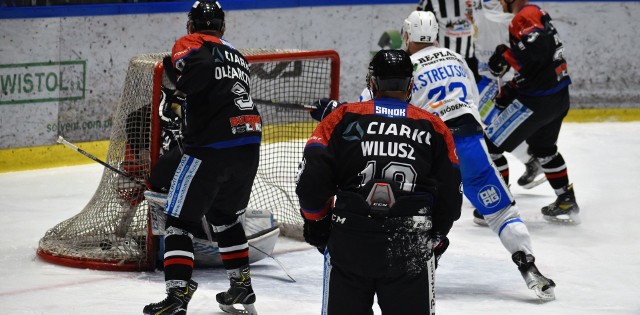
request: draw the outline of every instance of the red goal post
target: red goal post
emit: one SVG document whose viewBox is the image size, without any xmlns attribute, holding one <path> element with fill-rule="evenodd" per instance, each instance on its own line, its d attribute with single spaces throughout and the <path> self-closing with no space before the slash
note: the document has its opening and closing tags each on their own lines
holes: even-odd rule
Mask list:
<svg viewBox="0 0 640 315">
<path fill-rule="evenodd" d="M 304 143 L 317 124 L 309 117 L 309 107 L 315 100 L 325 97 L 339 100 L 340 57 L 334 50 L 306 51 L 287 49 L 239 49 L 251 64 L 251 94 L 263 117 L 263 139 L 260 162 L 248 209 L 270 210 L 280 228 L 281 234 L 297 238 L 302 238 L 302 220 L 299 215 L 295 186 L 295 176 L 298 164 L 301 159 Z M 97 189 L 90 201 L 79 213 L 48 230 L 40 240 L 37 255 L 46 261 L 57 264 L 82 268 L 125 271 L 148 270 L 155 268 L 157 250 L 152 236 L 147 203 L 143 195 L 145 188 L 132 184 L 112 170 L 105 169 Z M 161 85 L 173 86 L 164 73 L 162 60 L 168 53 L 136 55 L 130 61 L 122 94 L 113 115 L 113 123 L 106 163 L 143 181 L 147 179 L 159 156 L 161 148 L 159 110 Z"/>
</svg>

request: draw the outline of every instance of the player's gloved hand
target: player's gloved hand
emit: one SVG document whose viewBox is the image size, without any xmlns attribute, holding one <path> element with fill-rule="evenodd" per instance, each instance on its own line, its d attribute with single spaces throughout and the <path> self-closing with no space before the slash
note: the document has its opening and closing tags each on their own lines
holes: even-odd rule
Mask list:
<svg viewBox="0 0 640 315">
<path fill-rule="evenodd" d="M 436 268 L 437 268 L 439 259 L 442 255 L 447 249 L 449 245 L 449 239 L 445 236 L 440 233 L 436 232 L 433 236 L 432 240 L 433 248 L 432 248 L 435 259 Z"/>
<path fill-rule="evenodd" d="M 517 97 L 517 90 L 514 83 L 508 82 L 501 87 L 500 92 L 496 97 L 494 104 L 498 109 L 502 111 L 512 103 Z"/>
<path fill-rule="evenodd" d="M 179 91 L 174 90 L 164 86 L 161 86 L 161 95 L 159 113 L 162 122 L 167 124 L 174 125 L 179 125 L 180 118 L 182 117 L 182 105 L 185 101 L 185 96 Z"/>
<path fill-rule="evenodd" d="M 494 52 L 490 58 L 488 64 L 490 71 L 494 76 L 498 77 L 502 77 L 510 68 L 510 66 L 502 54 L 509 49 L 505 44 L 501 44 L 496 47 Z"/>
<path fill-rule="evenodd" d="M 327 98 L 322 98 L 313 103 L 316 108 L 311 111 L 310 114 L 312 118 L 318 121 L 321 121 L 328 115 L 336 108 L 342 104 L 334 100 Z"/>
<path fill-rule="evenodd" d="M 306 242 L 311 245 L 316 247 L 320 253 L 324 254 L 325 249 L 327 245 L 330 233 L 331 227 L 331 217 L 332 216 L 328 215 L 323 218 L 317 221 L 313 220 L 309 220 L 305 219 L 303 227 L 303 235 Z"/>
</svg>

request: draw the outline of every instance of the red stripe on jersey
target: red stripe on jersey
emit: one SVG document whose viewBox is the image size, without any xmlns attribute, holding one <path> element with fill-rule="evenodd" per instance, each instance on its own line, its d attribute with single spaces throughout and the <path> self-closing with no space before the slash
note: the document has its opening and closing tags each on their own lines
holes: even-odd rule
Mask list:
<svg viewBox="0 0 640 315">
<path fill-rule="evenodd" d="M 319 144 L 327 147 L 331 137 L 331 134 L 336 126 L 342 119 L 346 112 L 354 113 L 364 115 L 373 114 L 374 110 L 373 99 L 368 101 L 359 103 L 352 103 L 344 104 L 335 109 L 332 113 L 325 117 L 316 128 L 306 144 L 306 146 L 314 144 Z"/>
<path fill-rule="evenodd" d="M 182 265 L 186 265 L 192 268 L 194 267 L 194 263 L 193 260 L 182 258 L 169 258 L 164 261 L 164 266 L 174 265 L 178 264 Z"/>
<path fill-rule="evenodd" d="M 176 41 L 172 49 L 172 61 L 175 66 L 175 62 L 180 59 L 185 57 L 190 52 L 195 49 L 199 49 L 205 41 L 221 44 L 222 42 L 218 37 L 211 35 L 199 33 L 194 33 L 182 37 Z"/>
<path fill-rule="evenodd" d="M 302 214 L 305 219 L 310 220 L 316 221 L 321 219 L 328 215 L 329 211 L 333 206 L 333 199 L 329 199 L 325 205 L 321 209 L 312 212 L 303 208 L 301 208 L 301 210 Z"/>
<path fill-rule="evenodd" d="M 521 68 L 517 60 L 511 51 L 512 50 L 508 50 L 503 53 L 503 56 L 508 63 L 517 71 L 520 71 Z"/>
<path fill-rule="evenodd" d="M 546 178 L 549 179 L 555 179 L 559 178 L 566 177 L 568 173 L 567 170 L 568 169 L 566 169 L 561 172 L 557 173 L 545 173 Z"/>
<path fill-rule="evenodd" d="M 305 219 L 313 221 L 318 221 L 324 218 L 328 213 L 328 209 L 324 210 L 323 208 L 323 211 L 315 213 L 305 212 L 303 209 L 304 217 Z"/>
<path fill-rule="evenodd" d="M 558 75 L 558 77 L 561 77 L 562 73 L 566 73 L 568 71 L 568 67 L 566 63 L 564 63 L 555 68 L 556 75 Z"/>
<path fill-rule="evenodd" d="M 448 150 L 448 156 L 451 162 L 459 166 L 459 161 L 455 149 L 455 144 L 451 133 L 449 129 L 439 117 L 432 114 L 424 110 L 412 105 L 408 106 L 407 117 L 414 119 L 421 119 L 428 120 L 432 125 L 435 131 L 443 136 Z"/>
<path fill-rule="evenodd" d="M 228 260 L 242 258 L 247 258 L 248 256 L 248 249 L 238 252 L 230 253 L 220 253 L 221 259 L 224 260 Z"/>
</svg>

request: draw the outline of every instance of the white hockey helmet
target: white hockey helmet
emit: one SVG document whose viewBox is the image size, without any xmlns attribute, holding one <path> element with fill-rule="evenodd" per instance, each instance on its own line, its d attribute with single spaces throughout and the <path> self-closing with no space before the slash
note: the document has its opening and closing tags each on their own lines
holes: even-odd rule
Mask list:
<svg viewBox="0 0 640 315">
<path fill-rule="evenodd" d="M 433 43 L 436 41 L 438 33 L 438 25 L 436 17 L 432 12 L 418 11 L 414 11 L 404 20 L 403 31 L 403 44 L 406 48 L 408 42 L 429 43 Z"/>
</svg>

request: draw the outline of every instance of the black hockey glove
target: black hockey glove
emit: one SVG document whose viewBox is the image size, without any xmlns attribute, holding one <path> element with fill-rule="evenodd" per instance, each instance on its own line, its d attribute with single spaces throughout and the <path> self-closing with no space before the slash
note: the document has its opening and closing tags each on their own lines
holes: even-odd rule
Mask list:
<svg viewBox="0 0 640 315">
<path fill-rule="evenodd" d="M 338 101 L 327 98 L 322 98 L 315 102 L 314 103 L 316 109 L 311 110 L 310 114 L 312 118 L 318 121 L 321 121 L 335 109 L 339 106 L 343 104 L 338 102 Z"/>
<path fill-rule="evenodd" d="M 491 74 L 497 77 L 502 77 L 510 68 L 510 66 L 502 54 L 509 49 L 505 44 L 501 44 L 496 47 L 495 51 L 490 58 L 488 64 Z"/>
<path fill-rule="evenodd" d="M 433 240 L 433 249 L 432 247 L 434 258 L 435 256 L 435 263 L 437 269 L 439 259 L 442 255 L 447 249 L 449 245 L 449 239 L 445 236 L 439 233 L 436 233 L 433 237 L 432 242 Z"/>
<path fill-rule="evenodd" d="M 161 86 L 161 96 L 159 112 L 160 118 L 162 122 L 163 126 L 173 129 L 177 126 L 179 126 L 182 113 L 182 106 L 185 102 L 185 98 L 183 94 L 178 91 L 168 88 L 164 86 Z"/>
<path fill-rule="evenodd" d="M 331 217 L 332 216 L 328 215 L 323 218 L 317 221 L 305 219 L 303 227 L 303 235 L 306 242 L 311 245 L 317 248 L 319 252 L 323 254 L 326 247 L 329 238 L 331 226 Z"/>
<path fill-rule="evenodd" d="M 510 105 L 517 97 L 517 90 L 513 82 L 508 82 L 502 86 L 500 92 L 496 97 L 494 104 L 496 108 L 497 108 L 501 111 Z"/>
</svg>

